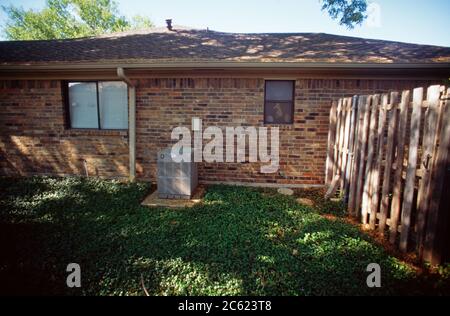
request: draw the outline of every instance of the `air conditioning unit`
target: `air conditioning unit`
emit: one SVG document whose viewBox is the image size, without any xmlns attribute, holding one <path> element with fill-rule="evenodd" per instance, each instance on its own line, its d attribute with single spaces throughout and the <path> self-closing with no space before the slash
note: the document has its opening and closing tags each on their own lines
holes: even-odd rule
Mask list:
<svg viewBox="0 0 450 316">
<path fill-rule="evenodd" d="M 190 151 L 191 157 L 191 162 L 174 162 L 171 155 L 171 147 L 158 152 L 157 165 L 157 189 L 159 198 L 172 199 L 190 199 L 198 184 L 198 174 L 197 165 L 194 161 L 192 151 Z"/>
</svg>

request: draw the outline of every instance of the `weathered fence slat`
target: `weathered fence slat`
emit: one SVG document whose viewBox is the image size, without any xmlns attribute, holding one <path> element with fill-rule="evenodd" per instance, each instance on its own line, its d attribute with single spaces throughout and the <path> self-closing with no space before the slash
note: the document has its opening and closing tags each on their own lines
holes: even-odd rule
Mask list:
<svg viewBox="0 0 450 316">
<path fill-rule="evenodd" d="M 374 159 L 374 165 L 371 176 L 372 188 L 370 206 L 369 228 L 375 229 L 376 224 L 379 201 L 380 178 L 381 176 L 381 163 L 383 158 L 384 144 L 384 133 L 386 122 L 387 108 L 389 101 L 389 94 L 382 94 L 382 103 L 379 109 L 379 114 L 377 136 L 377 140 Z"/>
<path fill-rule="evenodd" d="M 334 159 L 334 155 L 336 135 L 336 129 L 337 117 L 336 119 L 337 111 L 337 104 L 334 100 L 330 111 L 330 125 L 328 139 L 327 159 L 326 166 L 326 170 L 325 183 L 330 184 L 333 178 L 333 165 L 337 162 L 332 159 Z"/>
<path fill-rule="evenodd" d="M 347 180 L 346 175 L 347 158 L 349 154 L 349 140 L 350 126 L 351 112 L 350 114 L 351 106 L 351 98 L 346 98 L 345 101 L 345 120 L 343 140 L 344 141 L 342 149 L 341 173 L 341 194 L 343 197 L 346 193 L 344 192 L 346 185 Z"/>
<path fill-rule="evenodd" d="M 441 231 L 442 221 L 439 221 L 439 214 L 445 212 L 446 210 L 440 209 L 439 201 L 441 200 L 445 176 L 445 172 L 442 171 L 447 169 L 449 160 L 450 146 L 450 89 L 448 89 L 445 99 L 446 99 L 441 108 L 441 117 L 442 127 L 439 134 L 439 145 L 433 167 L 431 178 L 431 197 L 428 212 L 428 218 L 426 228 L 426 234 L 424 243 L 423 258 L 433 264 L 437 264 L 440 263 L 441 259 L 440 247 L 442 247 L 442 241 L 438 241 L 438 236 Z"/>
<path fill-rule="evenodd" d="M 358 132 L 358 128 L 352 128 L 355 126 L 355 122 L 357 113 L 357 107 L 358 97 L 354 96 L 351 100 L 350 115 L 350 121 L 348 133 L 349 140 L 347 160 L 345 172 L 345 186 L 344 190 L 345 194 L 345 201 L 348 201 L 349 195 L 350 182 L 352 167 L 354 162 L 355 152 L 354 154 L 355 142 L 355 136 Z"/>
<path fill-rule="evenodd" d="M 417 200 L 417 236 L 419 253 L 421 253 L 423 238 L 423 232 L 425 228 L 426 213 L 430 199 L 430 185 L 431 163 L 434 158 L 434 151 L 437 146 L 436 139 L 438 129 L 438 112 L 439 108 L 440 86 L 436 85 L 428 88 L 427 93 L 427 97 L 428 107 L 425 114 L 424 131 L 422 146 L 421 173 L 421 179 L 419 185 Z"/>
<path fill-rule="evenodd" d="M 387 146 L 386 152 L 385 167 L 384 171 L 383 180 L 381 199 L 380 213 L 379 224 L 379 232 L 383 233 L 385 228 L 387 219 L 389 203 L 389 191 L 391 179 L 392 168 L 394 148 L 394 136 L 397 130 L 397 116 L 398 94 L 397 92 L 391 92 L 391 104 L 388 127 Z"/>
<path fill-rule="evenodd" d="M 336 120 L 337 120 L 336 125 L 336 130 L 335 143 L 333 144 L 334 150 L 333 164 L 333 168 L 332 175 L 333 173 L 332 180 L 338 171 L 339 150 L 340 134 L 341 117 L 342 103 L 342 99 L 339 99 L 337 107 Z"/>
<path fill-rule="evenodd" d="M 343 100 L 341 100 L 340 112 L 339 121 L 339 129 L 338 134 L 339 132 L 338 149 L 337 172 L 337 176 L 338 174 L 340 178 L 342 174 L 342 151 L 344 140 L 345 117 L 346 111 L 345 112 L 346 102 L 344 98 Z"/>
<path fill-rule="evenodd" d="M 358 96 L 357 107 L 358 109 L 356 117 L 356 122 L 357 126 L 354 138 L 354 143 L 353 154 L 354 152 L 351 174 L 350 185 L 349 190 L 348 211 L 350 215 L 355 215 L 355 206 L 357 190 L 357 178 L 359 170 L 360 160 L 360 153 L 362 145 L 362 141 L 363 135 L 362 136 L 365 111 L 366 106 L 365 102 L 366 98 L 362 96 Z"/>
<path fill-rule="evenodd" d="M 372 99 L 372 106 L 370 120 L 370 125 L 368 145 L 368 152 L 366 164 L 365 168 L 363 193 L 362 210 L 362 223 L 365 225 L 368 219 L 367 217 L 369 210 L 370 206 L 371 194 L 371 177 L 373 165 L 374 148 L 376 128 L 377 124 L 377 111 L 379 107 L 379 95 L 374 95 Z"/>
<path fill-rule="evenodd" d="M 357 186 L 356 190 L 355 205 L 354 211 L 356 217 L 359 217 L 362 204 L 363 197 L 364 175 L 366 162 L 365 161 L 365 156 L 367 145 L 369 130 L 369 122 L 371 111 L 371 104 L 372 96 L 363 96 L 364 110 L 364 116 L 362 126 L 361 136 L 360 157 L 360 163 L 358 169 Z"/>
<path fill-rule="evenodd" d="M 334 195 L 336 194 L 337 189 L 339 185 L 340 177 L 339 175 L 335 175 L 326 193 L 325 194 L 325 198 L 328 199 Z"/>
<path fill-rule="evenodd" d="M 402 92 L 402 98 L 400 106 L 398 129 L 396 140 L 397 150 L 397 154 L 395 162 L 395 171 L 393 189 L 393 196 L 391 206 L 390 226 L 389 224 L 390 234 L 389 241 L 393 244 L 395 243 L 398 231 L 398 223 L 400 216 L 401 205 L 402 181 L 403 166 L 405 150 L 405 140 L 407 127 L 408 111 L 411 96 L 409 90 Z"/>
<path fill-rule="evenodd" d="M 413 202 L 417 163 L 419 140 L 421 114 L 421 110 L 423 98 L 423 88 L 416 88 L 413 93 L 413 110 L 411 118 L 410 137 L 408 159 L 408 163 L 405 184 L 403 201 L 401 219 L 401 226 L 400 243 L 399 247 L 401 251 L 406 252 L 407 250 L 411 225 L 411 211 L 413 206 Z"/>
</svg>

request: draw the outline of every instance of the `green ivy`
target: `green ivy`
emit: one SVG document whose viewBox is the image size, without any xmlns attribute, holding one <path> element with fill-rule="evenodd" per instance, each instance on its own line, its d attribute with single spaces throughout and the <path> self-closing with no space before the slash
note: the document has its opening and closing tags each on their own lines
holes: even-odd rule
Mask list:
<svg viewBox="0 0 450 316">
<path fill-rule="evenodd" d="M 294 197 L 281 196 L 274 191 L 228 186 L 210 186 L 202 203 L 191 208 L 181 209 L 147 208 L 139 204 L 152 189 L 147 183 L 124 183 L 117 181 L 71 177 L 65 178 L 34 177 L 26 179 L 0 178 L 0 276 L 2 293 L 77 295 L 143 295 L 142 279 L 150 295 L 365 295 L 449 293 L 449 278 L 448 269 L 433 277 L 418 276 L 412 268 L 388 255 L 367 236 L 342 220 L 328 220 L 316 209 L 299 204 Z M 81 267 L 82 288 L 68 289 L 65 284 L 67 263 L 78 262 Z M 374 290 L 366 286 L 366 266 L 372 262 L 379 263 L 382 270 L 382 287 Z"/>
</svg>

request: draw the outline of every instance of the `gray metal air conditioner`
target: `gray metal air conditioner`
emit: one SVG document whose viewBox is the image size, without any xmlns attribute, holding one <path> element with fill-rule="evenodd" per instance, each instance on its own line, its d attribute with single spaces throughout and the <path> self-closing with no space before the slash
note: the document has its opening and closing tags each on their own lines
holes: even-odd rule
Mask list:
<svg viewBox="0 0 450 316">
<path fill-rule="evenodd" d="M 190 151 L 191 155 L 191 162 L 174 162 L 171 155 L 171 147 L 158 152 L 157 165 L 157 184 L 158 196 L 159 198 L 174 199 L 190 199 L 192 196 L 194 191 L 198 184 L 198 175 L 197 166 L 193 158 L 192 151 Z"/>
</svg>

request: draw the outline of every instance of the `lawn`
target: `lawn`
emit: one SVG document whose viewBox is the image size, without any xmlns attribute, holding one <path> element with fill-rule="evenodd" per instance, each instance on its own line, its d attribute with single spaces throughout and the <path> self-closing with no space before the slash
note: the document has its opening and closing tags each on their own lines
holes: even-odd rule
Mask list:
<svg viewBox="0 0 450 316">
<path fill-rule="evenodd" d="M 35 177 L 27 179 L 0 178 L 0 294 L 122 295 L 143 295 L 142 279 L 150 295 L 331 295 L 449 294 L 449 271 L 440 275 L 417 274 L 414 268 L 389 255 L 366 235 L 342 219 L 323 216 L 319 210 L 298 203 L 295 198 L 279 195 L 276 191 L 227 186 L 209 186 L 203 203 L 192 208 L 175 210 L 142 207 L 139 203 L 151 188 L 147 183 L 130 184 L 96 179 Z M 66 265 L 72 261 L 81 265 L 82 288 L 77 289 L 66 287 Z M 380 264 L 382 271 L 382 288 L 370 288 L 366 287 L 367 265 L 373 262 Z M 339 213 L 339 203 L 326 208 Z"/>
</svg>

